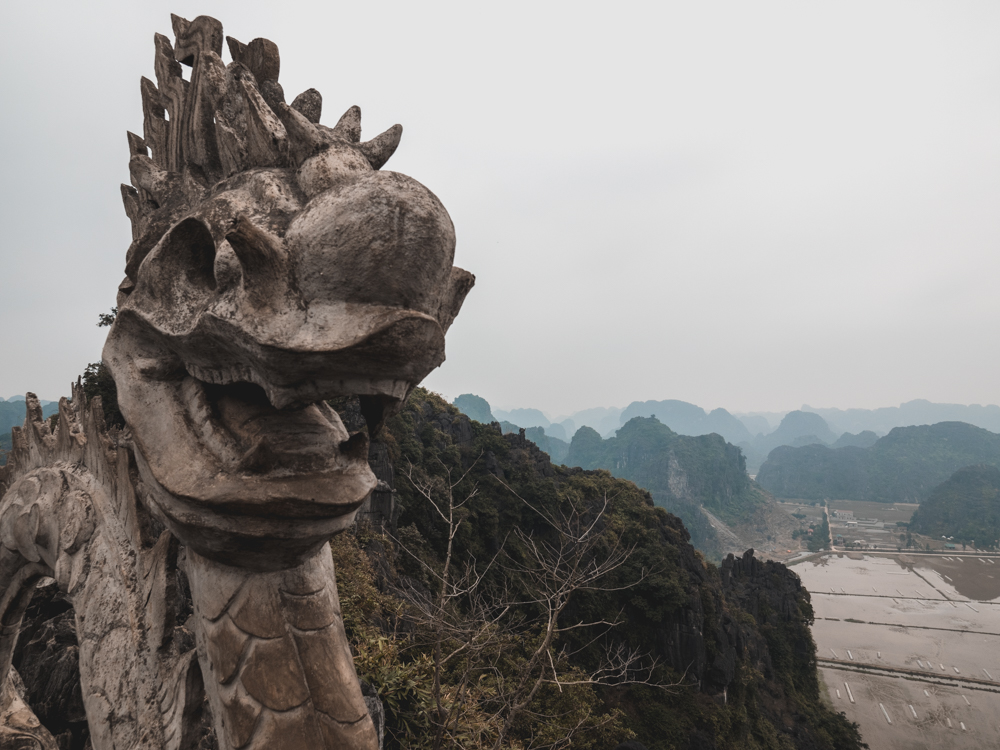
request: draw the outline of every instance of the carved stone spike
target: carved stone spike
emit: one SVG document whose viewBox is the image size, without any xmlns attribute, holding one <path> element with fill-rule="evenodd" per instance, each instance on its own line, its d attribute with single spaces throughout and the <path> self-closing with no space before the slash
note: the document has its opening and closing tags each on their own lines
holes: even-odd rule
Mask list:
<svg viewBox="0 0 1000 750">
<path fill-rule="evenodd" d="M 135 155 L 130 159 L 129 169 L 133 184 L 138 189 L 145 191 L 160 205 L 173 199 L 183 199 L 184 191 L 184 185 L 182 177 L 175 172 L 159 169 L 154 161 L 148 157 L 141 155 Z"/>
<path fill-rule="evenodd" d="M 248 56 L 245 62 L 254 74 L 259 82 L 270 81 L 278 82 L 280 69 L 280 57 L 277 45 L 267 39 L 261 38 L 256 38 L 247 45 Z"/>
<path fill-rule="evenodd" d="M 247 104 L 242 92 L 241 79 L 252 75 L 246 67 L 234 62 L 226 70 L 225 94 L 215 114 L 216 128 L 216 136 L 223 174 L 227 177 L 245 170 L 249 165 L 247 141 Z"/>
<path fill-rule="evenodd" d="M 146 604 L 146 618 L 149 625 L 149 639 L 153 647 L 158 649 L 166 646 L 173 633 L 174 621 L 174 611 L 172 604 L 176 597 L 176 577 L 172 574 L 176 568 L 177 540 L 168 532 L 164 531 L 155 546 L 143 558 L 143 581 L 142 588 Z"/>
<path fill-rule="evenodd" d="M 402 134 L 402 125 L 396 124 L 371 140 L 360 144 L 359 148 L 368 160 L 374 170 L 379 170 L 385 164 L 395 151 L 399 144 Z"/>
<path fill-rule="evenodd" d="M 153 161 L 161 168 L 166 168 L 167 164 L 165 157 L 168 125 L 165 116 L 165 108 L 156 85 L 149 78 L 142 77 L 140 81 L 141 100 L 142 98 L 144 143 L 150 147 Z"/>
<path fill-rule="evenodd" d="M 137 189 L 129 185 L 121 184 L 121 194 L 126 214 L 130 220 L 132 228 L 132 234 L 133 240 L 138 236 L 141 228 L 141 223 L 146 214 L 144 203 L 140 199 L 139 194 Z"/>
<path fill-rule="evenodd" d="M 148 156 L 148 151 L 144 140 L 139 136 L 133 133 L 129 132 L 127 134 L 130 156 L 139 155 Z"/>
<path fill-rule="evenodd" d="M 442 298 L 442 303 L 436 315 L 444 331 L 448 330 L 460 311 L 465 298 L 474 285 L 476 276 L 458 267 L 452 269 L 451 277 L 449 283 L 449 291 Z"/>
<path fill-rule="evenodd" d="M 212 53 L 217 57 L 221 56 L 223 36 L 222 24 L 215 19 L 207 16 L 199 16 L 190 22 L 171 13 L 172 24 L 176 40 L 175 56 L 178 61 L 189 66 L 194 66 L 198 56 L 207 53 Z"/>
<path fill-rule="evenodd" d="M 219 101 L 224 94 L 225 70 L 220 58 L 223 38 L 221 23 L 211 17 L 201 16 L 190 22 L 177 16 L 172 16 L 176 42 L 173 53 L 176 60 L 192 67 L 191 81 L 180 87 L 179 96 L 172 97 L 176 105 L 171 110 L 171 130 L 179 141 L 181 164 L 185 162 L 198 168 L 211 179 L 218 179 L 221 167 L 215 135 L 214 116 Z"/>
<path fill-rule="evenodd" d="M 242 77 L 239 82 L 240 89 L 246 103 L 246 138 L 249 163 L 259 166 L 283 166 L 287 163 L 288 143 L 286 131 L 284 126 L 267 104 L 253 80 Z"/>
<path fill-rule="evenodd" d="M 291 107 L 301 113 L 306 119 L 315 124 L 319 123 L 322 111 L 322 97 L 319 91 L 314 88 L 310 88 L 296 96 L 291 105 Z"/>
<path fill-rule="evenodd" d="M 181 115 L 188 82 L 183 79 L 180 64 L 175 60 L 173 47 L 168 38 L 157 33 L 154 37 L 154 67 L 157 88 L 159 92 L 162 104 L 169 117 L 164 126 L 165 138 L 162 147 L 164 151 L 164 161 L 160 166 L 170 171 L 179 172 L 184 162 L 181 147 L 178 123 Z"/>
<path fill-rule="evenodd" d="M 233 61 L 246 66 L 252 73 L 260 85 L 267 80 L 278 82 L 280 67 L 280 57 L 277 45 L 269 40 L 262 38 L 256 38 L 248 44 L 244 44 L 232 37 L 226 37 Z"/>
<path fill-rule="evenodd" d="M 356 143 L 360 142 L 361 130 L 361 110 L 356 104 L 347 110 L 341 117 L 336 125 L 333 129 L 333 135 L 352 143 Z"/>
<path fill-rule="evenodd" d="M 293 166 L 300 166 L 304 161 L 330 146 L 332 139 L 330 133 L 326 129 L 316 126 L 297 110 L 280 102 L 274 110 L 284 124 L 289 140 L 289 157 Z"/>
<path fill-rule="evenodd" d="M 283 88 L 277 81 L 267 79 L 260 83 L 260 92 L 265 101 L 273 112 L 277 114 L 279 109 L 285 106 L 285 100 Z"/>
</svg>

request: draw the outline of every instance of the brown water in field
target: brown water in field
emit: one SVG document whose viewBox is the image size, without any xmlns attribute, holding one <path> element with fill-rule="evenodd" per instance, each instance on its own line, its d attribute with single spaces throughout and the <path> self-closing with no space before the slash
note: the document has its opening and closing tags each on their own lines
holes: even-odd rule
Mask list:
<svg viewBox="0 0 1000 750">
<path fill-rule="evenodd" d="M 900 555 L 895 559 L 902 568 L 919 573 L 923 571 L 932 571 L 950 584 L 960 597 L 982 601 L 1000 599 L 1000 560 L 992 558 L 964 557 L 953 555 L 946 555 L 950 560 L 937 556 Z"/>
<path fill-rule="evenodd" d="M 810 591 L 815 615 L 812 631 L 817 645 L 821 678 L 832 706 L 860 725 L 864 739 L 875 750 L 919 750 L 944 747 L 956 750 L 1000 747 L 1000 635 L 1000 559 L 970 556 L 850 553 L 832 553 L 792 566 Z M 850 703 L 845 683 L 849 686 L 856 702 Z"/>
</svg>

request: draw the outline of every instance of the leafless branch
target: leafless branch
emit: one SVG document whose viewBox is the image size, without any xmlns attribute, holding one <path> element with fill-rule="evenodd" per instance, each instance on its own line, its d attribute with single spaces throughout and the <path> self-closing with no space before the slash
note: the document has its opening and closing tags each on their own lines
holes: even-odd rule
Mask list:
<svg viewBox="0 0 1000 750">
<path fill-rule="evenodd" d="M 459 727 L 478 684 L 489 677 L 492 692 L 488 705 L 480 702 L 479 711 L 487 711 L 493 750 L 500 750 L 518 717 L 537 713 L 532 707 L 541 687 L 552 684 L 558 690 L 581 685 L 659 685 L 654 678 L 660 660 L 620 643 L 607 642 L 608 634 L 621 623 L 621 613 L 613 620 L 599 619 L 567 624 L 559 622 L 574 596 L 583 591 L 615 592 L 632 588 L 651 574 L 644 569 L 635 580 L 612 582 L 607 579 L 626 564 L 637 549 L 607 531 L 605 518 L 611 503 L 607 495 L 588 509 L 571 500 L 550 514 L 534 507 L 500 479 L 500 484 L 539 515 L 549 529 L 541 535 L 517 527 L 483 568 L 475 558 L 458 563 L 454 556 L 456 535 L 466 516 L 462 511 L 478 494 L 477 484 L 456 500 L 455 489 L 468 479 L 475 462 L 456 479 L 446 465 L 437 479 L 420 475 L 411 463 L 404 474 L 417 493 L 429 503 L 444 528 L 446 543 L 443 567 L 436 571 L 397 538 L 395 544 L 425 569 L 440 589 L 436 595 L 410 593 L 408 615 L 419 635 L 413 637 L 432 649 L 434 668 L 432 694 L 436 705 L 434 748 L 458 746 Z M 567 666 L 573 656 L 603 640 L 607 641 L 598 668 L 582 673 Z M 589 710 L 555 742 L 542 745 L 532 739 L 527 746 L 534 750 L 569 747 L 575 734 L 593 723 Z M 556 645 L 563 633 L 598 631 L 572 651 Z M 520 652 L 514 674 L 500 667 L 505 652 L 514 643 Z M 526 607 L 539 613 L 529 624 L 521 620 Z M 448 695 L 443 688 L 442 677 L 447 669 L 451 680 Z M 499 588 L 486 583 L 501 580 Z"/>
</svg>

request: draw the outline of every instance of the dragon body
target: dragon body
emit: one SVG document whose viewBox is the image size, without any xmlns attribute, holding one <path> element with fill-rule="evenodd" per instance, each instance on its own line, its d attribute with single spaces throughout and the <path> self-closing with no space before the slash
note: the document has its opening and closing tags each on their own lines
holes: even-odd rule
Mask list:
<svg viewBox="0 0 1000 750">
<path fill-rule="evenodd" d="M 376 748 L 380 742 L 360 691 L 341 617 L 328 538 L 347 527 L 377 482 L 367 463 L 368 440 L 424 376 L 444 360 L 444 338 L 475 278 L 452 265 L 456 237 L 449 216 L 434 194 L 409 177 L 380 170 L 400 141 L 399 125 L 366 143 L 360 140 L 360 111 L 354 106 L 331 129 L 319 123 L 323 98 L 312 88 L 287 105 L 280 85 L 278 48 L 266 39 L 227 42 L 234 62 L 222 64 L 222 24 L 206 16 L 189 21 L 174 16 L 175 42 L 155 36 L 156 83 L 142 78 L 144 137 L 129 134 L 131 184 L 121 190 L 134 235 L 103 360 L 115 380 L 124 429 L 106 427 L 99 398 L 88 402 L 78 384 L 53 421 L 44 421 L 37 400 L 29 394 L 26 425 L 13 433 L 13 449 L 0 476 L 0 675 L 6 675 L 0 700 L 0 748 L 58 747 L 21 698 L 12 659 L 22 618 L 37 582 L 52 578 L 74 609 L 83 699 L 94 749 Z M 356 395 L 368 429 L 350 435 L 327 399 Z"/>
</svg>

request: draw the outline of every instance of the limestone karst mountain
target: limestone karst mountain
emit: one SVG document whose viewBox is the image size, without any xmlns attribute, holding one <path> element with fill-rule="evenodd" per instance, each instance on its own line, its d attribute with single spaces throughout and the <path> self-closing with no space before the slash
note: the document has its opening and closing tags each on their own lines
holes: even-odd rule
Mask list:
<svg viewBox="0 0 1000 750">
<path fill-rule="evenodd" d="M 961 543 L 974 544 L 980 548 L 995 547 L 1000 539 L 1000 470 L 997 466 L 980 464 L 961 468 L 945 481 L 933 489 L 911 518 L 910 530 L 936 538 L 946 536 Z"/>
<path fill-rule="evenodd" d="M 714 433 L 721 435 L 726 441 L 735 445 L 750 440 L 754 437 L 741 421 L 724 409 L 718 408 L 709 412 L 693 404 L 678 400 L 632 402 L 621 414 L 620 419 L 622 426 L 635 416 L 648 417 L 653 416 L 676 433 L 683 435 L 696 436 Z"/>
<path fill-rule="evenodd" d="M 482 423 L 488 424 L 498 420 L 493 414 L 489 403 L 484 399 L 474 394 L 469 393 L 458 396 L 453 403 L 459 410 L 470 418 Z"/>
<path fill-rule="evenodd" d="M 817 444 L 800 447 L 781 446 L 772 451 L 756 477 L 760 485 L 777 497 L 818 500 L 830 498 L 887 502 L 921 502 L 939 484 L 960 468 L 974 464 L 1000 465 L 1000 435 L 962 422 L 943 422 L 938 424 L 896 428 L 866 448 L 851 446 L 835 448 Z"/>
<path fill-rule="evenodd" d="M 552 424 L 542 411 L 534 408 L 515 408 L 510 410 L 494 409 L 494 413 L 499 419 L 513 423 L 526 428 L 531 427 L 540 427 L 547 428 Z"/>
<path fill-rule="evenodd" d="M 702 507 L 729 524 L 735 524 L 744 519 L 766 500 L 763 494 L 749 478 L 741 451 L 717 434 L 697 436 L 679 435 L 655 418 L 634 417 L 620 429 L 614 438 L 603 439 L 591 428 L 581 428 L 573 438 L 565 463 L 589 469 L 606 469 L 615 476 L 631 480 L 651 493 L 655 502 L 681 518 L 691 534 L 693 543 L 710 557 L 718 559 L 720 547 L 715 531 L 702 511 Z"/>
<path fill-rule="evenodd" d="M 554 520 L 573 506 L 604 514 L 595 559 L 603 559 L 618 546 L 629 554 L 594 590 L 575 593 L 565 611 L 565 623 L 619 623 L 611 627 L 566 629 L 552 653 L 554 669 L 567 680 L 565 686 L 544 685 L 521 720 L 512 724 L 506 749 L 542 735 L 557 738 L 572 732 L 574 749 L 605 750 L 633 737 L 647 747 L 730 748 L 853 750 L 863 747 L 856 728 L 822 702 L 817 678 L 810 597 L 793 572 L 778 563 L 757 561 L 751 551 L 713 566 L 694 549 L 680 520 L 657 506 L 648 492 L 605 471 L 554 466 L 530 440 L 471 420 L 420 387 L 397 414 L 389 419 L 369 458 L 386 501 L 352 533 L 339 536 L 333 544 L 345 625 L 360 676 L 385 707 L 385 750 L 427 746 L 436 728 L 439 709 L 430 692 L 435 643 L 417 614 L 437 585 L 445 558 L 480 566 L 486 589 L 508 593 L 514 603 L 489 626 L 499 637 L 483 638 L 463 668 L 472 668 L 473 686 L 452 726 L 463 737 L 495 737 L 501 701 L 536 637 L 537 608 L 530 602 L 539 595 L 524 572 L 524 539 L 553 543 Z M 87 738 L 77 673 L 78 653 L 72 612 L 52 585 L 40 595 L 26 618 L 27 638 L 15 656 L 15 665 L 26 677 L 26 692 L 45 721 L 62 729 L 82 747 Z M 673 448 L 679 465 L 690 468 L 691 445 L 709 444 L 722 460 L 731 448 L 717 436 L 684 438 L 649 419 L 632 420 L 618 439 L 619 458 L 641 454 L 644 443 L 628 443 L 631 430 L 650 431 Z M 570 677 L 598 673 L 605 644 L 647 657 L 655 666 L 647 678 L 616 684 L 583 684 Z M 450 537 L 438 511 L 448 495 L 464 504 L 455 535 Z M 343 424 L 363 432 L 365 424 L 358 401 L 338 401 Z M 457 598 L 453 622 L 472 622 L 484 599 Z M 444 703 L 462 679 L 463 669 L 443 670 Z M 428 487 L 446 487 L 449 476 L 455 485 L 444 494 L 424 495 Z M 580 431 L 597 439 L 590 446 L 600 452 L 605 442 L 593 430 Z M 692 480 L 692 493 L 719 493 Z M 181 612 L 190 611 L 190 595 L 181 591 Z M 215 748 L 207 736 L 199 748 Z"/>
<path fill-rule="evenodd" d="M 755 445 L 760 452 L 768 453 L 774 448 L 780 445 L 792 445 L 796 441 L 809 440 L 805 444 L 817 443 L 832 444 L 838 437 L 823 418 L 816 414 L 797 410 L 787 413 L 775 431 L 757 440 Z"/>
<path fill-rule="evenodd" d="M 617 620 L 605 637 L 661 659 L 664 679 L 682 675 L 676 688 L 664 691 L 642 685 L 574 687 L 546 692 L 519 732 L 555 731 L 569 721 L 608 722 L 608 735 L 581 732 L 571 745 L 575 748 L 606 750 L 626 738 L 618 727 L 629 729 L 645 747 L 849 750 L 860 747 L 857 731 L 820 701 L 815 674 L 815 649 L 808 629 L 812 607 L 796 576 L 781 564 L 758 562 L 751 553 L 713 565 L 696 552 L 681 521 L 658 506 L 652 495 L 606 471 L 553 465 L 532 441 L 471 420 L 432 394 L 418 388 L 402 411 L 386 423 L 401 510 L 395 537 L 430 563 L 426 570 L 369 531 L 355 537 L 368 554 L 359 556 L 382 590 L 392 592 L 434 590 L 432 570 L 440 570 L 449 548 L 449 537 L 431 501 L 422 494 L 420 476 L 465 478 L 452 490 L 455 499 L 469 498 L 452 550 L 454 559 L 488 561 L 515 539 L 518 528 L 538 542 L 552 542 L 550 521 L 579 503 L 610 503 L 607 527 L 617 544 L 632 550 L 628 563 L 608 581 L 611 589 L 638 573 L 643 581 L 616 591 L 599 591 L 574 599 L 567 611 L 570 621 Z M 672 481 L 687 483 L 691 498 L 707 500 L 721 513 L 735 511 L 741 501 L 735 494 L 753 489 L 740 465 L 738 450 L 717 436 L 680 437 L 653 419 L 632 419 L 615 438 L 605 441 L 591 428 L 580 429 L 573 446 L 598 460 L 605 456 L 656 471 L 640 459 L 661 441 L 678 463 Z M 601 652 L 588 629 L 566 631 L 561 642 L 573 668 L 587 673 Z M 391 627 L 383 617 L 397 604 L 374 600 L 368 621 L 383 632 Z M 530 638 L 511 637 L 501 670 L 516 664 Z M 491 570 L 491 585 L 522 585 L 507 563 Z M 492 691 L 496 676 L 492 666 L 482 681 Z M 413 466 L 415 483 L 401 475 L 405 466 Z M 388 723 L 398 732 L 401 716 L 391 716 Z M 615 723 L 616 708 L 625 714 Z"/>
</svg>

